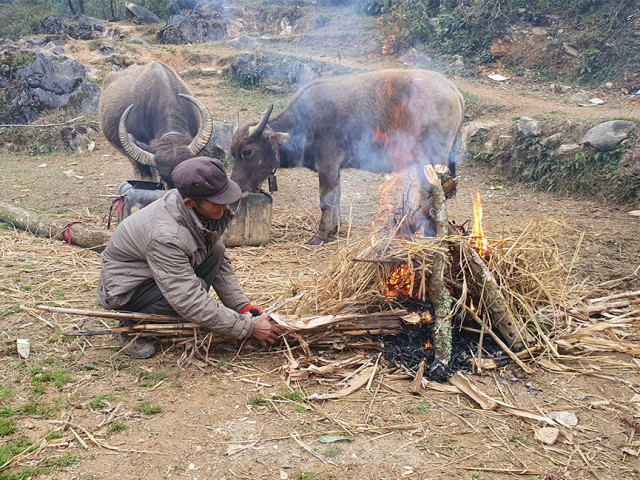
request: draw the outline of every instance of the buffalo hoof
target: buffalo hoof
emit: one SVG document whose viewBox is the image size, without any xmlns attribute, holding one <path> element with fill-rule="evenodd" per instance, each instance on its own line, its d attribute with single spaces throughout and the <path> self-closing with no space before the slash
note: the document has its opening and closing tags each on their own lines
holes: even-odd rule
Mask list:
<svg viewBox="0 0 640 480">
<path fill-rule="evenodd" d="M 325 239 L 323 239 L 317 236 L 313 236 L 309 241 L 308 239 L 307 244 L 312 245 L 321 245 L 327 242 L 327 240 Z"/>
</svg>

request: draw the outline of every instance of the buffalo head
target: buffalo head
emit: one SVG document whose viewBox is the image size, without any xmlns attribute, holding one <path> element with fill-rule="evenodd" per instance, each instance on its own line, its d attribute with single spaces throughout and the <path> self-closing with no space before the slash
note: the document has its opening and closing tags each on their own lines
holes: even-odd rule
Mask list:
<svg viewBox="0 0 640 480">
<path fill-rule="evenodd" d="M 234 163 L 231 177 L 242 189 L 245 194 L 256 191 L 267 178 L 276 171 L 279 165 L 280 147 L 289 140 L 290 136 L 286 133 L 274 132 L 268 125 L 269 118 L 273 109 L 273 103 L 265 112 L 260 122 L 256 125 L 239 127 L 239 114 L 236 115 L 233 131 L 231 150 Z"/>
<path fill-rule="evenodd" d="M 173 170 L 180 162 L 198 155 L 206 146 L 213 131 L 213 123 L 211 114 L 207 107 L 199 100 L 189 95 L 180 93 L 179 96 L 194 104 L 200 113 L 201 119 L 199 131 L 195 137 L 191 138 L 189 134 L 184 132 L 167 132 L 159 138 L 154 139 L 147 145 L 136 140 L 127 130 L 126 124 L 128 116 L 135 104 L 131 104 L 124 112 L 119 120 L 118 136 L 122 146 L 131 159 L 138 163 L 148 166 L 157 170 L 160 177 L 172 189 L 171 174 Z"/>
</svg>

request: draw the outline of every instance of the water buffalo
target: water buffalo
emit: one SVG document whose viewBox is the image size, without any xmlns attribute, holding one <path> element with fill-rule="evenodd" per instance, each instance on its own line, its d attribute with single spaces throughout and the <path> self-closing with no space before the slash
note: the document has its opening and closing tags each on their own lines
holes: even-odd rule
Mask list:
<svg viewBox="0 0 640 480">
<path fill-rule="evenodd" d="M 338 231 L 340 188 L 340 169 L 355 168 L 377 172 L 403 171 L 410 167 L 415 169 L 422 188 L 429 192 L 430 185 L 424 176 L 423 165 L 448 165 L 453 176 L 463 118 L 464 102 L 462 95 L 453 83 L 440 73 L 426 70 L 409 70 L 393 69 L 317 80 L 301 88 L 285 110 L 273 119 L 269 120 L 273 105 L 267 110 L 258 124 L 239 127 L 239 117 L 235 122 L 231 150 L 234 160 L 234 165 L 231 177 L 247 192 L 254 190 L 280 167 L 293 167 L 301 164 L 318 172 L 319 180 L 321 218 L 317 233 L 308 241 L 312 244 L 322 244 Z"/>
<path fill-rule="evenodd" d="M 99 103 L 99 115 L 102 131 L 109 142 L 129 158 L 137 179 L 165 182 L 168 188 L 173 188 L 171 174 L 175 166 L 186 159 L 196 156 L 207 144 L 214 128 L 210 112 L 202 102 L 193 97 L 185 84 L 172 69 L 160 62 L 152 62 L 145 65 L 136 65 L 111 74 L 104 81 Z"/>
</svg>

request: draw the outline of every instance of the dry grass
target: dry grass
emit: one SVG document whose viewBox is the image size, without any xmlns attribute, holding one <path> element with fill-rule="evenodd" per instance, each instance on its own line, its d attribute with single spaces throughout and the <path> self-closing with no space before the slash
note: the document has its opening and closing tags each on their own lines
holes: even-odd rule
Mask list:
<svg viewBox="0 0 640 480">
<path fill-rule="evenodd" d="M 411 266 L 411 291 L 422 300 L 428 299 L 428 280 L 434 253 L 448 253 L 449 263 L 446 274 L 457 301 L 454 311 L 454 325 L 461 326 L 470 297 L 464 265 L 467 261 L 458 246 L 468 239 L 458 236 L 440 238 L 400 239 L 394 236 L 356 235 L 347 227 L 347 234 L 332 245 L 332 255 L 304 244 L 316 224 L 313 213 L 276 208 L 274 212 L 273 240 L 266 246 L 231 249 L 230 254 L 237 274 L 250 298 L 264 305 L 281 305 L 279 312 L 291 318 L 378 312 L 382 309 L 401 308 L 397 300 L 386 295 L 384 285 L 394 267 L 401 263 Z M 563 350 L 620 351 L 632 353 L 638 351 L 626 340 L 632 333 L 624 333 L 640 315 L 636 304 L 607 306 L 610 299 L 587 300 L 591 295 L 572 274 L 572 265 L 580 246 L 566 259 L 553 240 L 569 227 L 559 223 L 535 221 L 521 231 L 503 234 L 500 239 L 489 239 L 487 267 L 500 287 L 517 328 L 532 335 L 528 351 L 520 356 L 545 355 L 559 356 L 559 344 Z M 97 254 L 56 241 L 35 239 L 30 234 L 5 230 L 0 252 L 5 273 L 0 280 L 0 287 L 3 291 L 2 316 L 22 310 L 45 323 L 65 330 L 85 328 L 96 323 L 91 318 L 55 314 L 50 321 L 33 308 L 39 304 L 76 308 L 92 308 L 97 305 L 95 299 L 100 260 Z M 182 348 L 179 364 L 194 362 L 201 366 L 208 363 L 211 345 L 225 341 L 194 328 L 169 333 L 163 342 Z M 477 314 L 487 326 L 492 324 L 482 304 L 476 304 Z M 636 298 L 632 293 L 618 295 L 621 299 Z M 146 335 L 158 334 L 147 327 Z M 101 320 L 101 329 L 110 325 Z"/>
</svg>

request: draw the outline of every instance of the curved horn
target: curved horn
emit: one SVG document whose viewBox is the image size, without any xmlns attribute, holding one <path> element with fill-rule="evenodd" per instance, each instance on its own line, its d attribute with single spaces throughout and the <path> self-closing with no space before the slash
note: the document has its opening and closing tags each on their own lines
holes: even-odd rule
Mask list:
<svg viewBox="0 0 640 480">
<path fill-rule="evenodd" d="M 264 113 L 263 117 L 258 125 L 253 127 L 249 127 L 249 134 L 251 138 L 256 138 L 261 136 L 265 128 L 266 128 L 269 117 L 275 105 L 271 104 Z"/>
<path fill-rule="evenodd" d="M 132 136 L 127 132 L 126 125 L 126 121 L 131 109 L 135 105 L 131 104 L 123 113 L 120 119 L 118 133 L 119 139 L 122 146 L 126 153 L 135 161 L 139 163 L 156 168 L 155 155 L 139 147 L 134 141 Z"/>
<path fill-rule="evenodd" d="M 239 111 L 237 111 L 236 114 L 232 131 L 232 136 L 235 135 L 235 134 L 239 128 Z"/>
<path fill-rule="evenodd" d="M 186 94 L 177 94 L 181 97 L 185 98 L 196 106 L 199 110 L 201 117 L 201 123 L 200 128 L 197 134 L 189 145 L 188 148 L 191 153 L 195 156 L 199 153 L 206 147 L 213 132 L 213 122 L 211 113 L 204 103 L 193 97 Z"/>
</svg>

